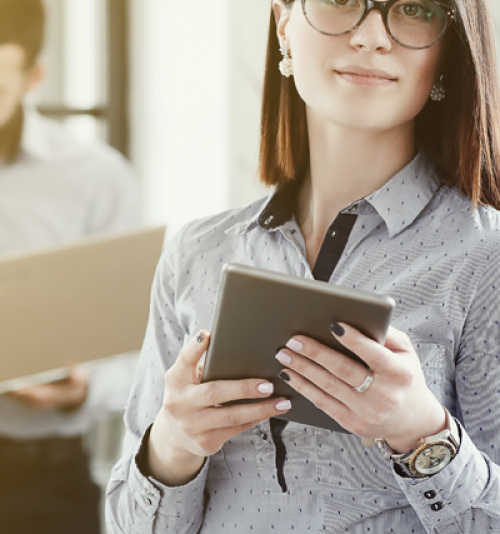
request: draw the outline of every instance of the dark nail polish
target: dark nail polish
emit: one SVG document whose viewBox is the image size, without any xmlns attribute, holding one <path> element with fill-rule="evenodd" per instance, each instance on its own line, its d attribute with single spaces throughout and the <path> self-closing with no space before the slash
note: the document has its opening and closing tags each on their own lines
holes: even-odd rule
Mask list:
<svg viewBox="0 0 500 534">
<path fill-rule="evenodd" d="M 196 339 L 199 344 L 200 342 L 200 345 L 203 341 L 203 337 L 202 333 L 199 333 Z"/>
<path fill-rule="evenodd" d="M 290 382 L 291 378 L 290 377 L 286 372 L 282 371 L 278 374 L 278 376 L 279 378 L 287 382 Z"/>
<path fill-rule="evenodd" d="M 335 323 L 330 326 L 330 329 L 336 336 L 341 337 L 345 334 L 345 331 L 343 327 L 336 323 Z"/>
</svg>

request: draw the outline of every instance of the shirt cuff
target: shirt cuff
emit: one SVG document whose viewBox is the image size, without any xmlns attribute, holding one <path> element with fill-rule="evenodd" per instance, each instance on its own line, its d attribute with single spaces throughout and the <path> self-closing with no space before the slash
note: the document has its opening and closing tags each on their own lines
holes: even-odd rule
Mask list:
<svg viewBox="0 0 500 534">
<path fill-rule="evenodd" d="M 410 504 L 418 515 L 425 528 L 429 532 L 438 526 L 443 526 L 449 523 L 454 524 L 459 521 L 461 514 L 470 509 L 481 497 L 488 483 L 489 477 L 489 469 L 485 458 L 473 443 L 463 428 L 461 427 L 461 442 L 459 451 L 450 463 L 439 473 L 431 477 L 415 479 L 411 478 L 406 478 L 396 475 L 397 480 L 401 488 L 405 493 Z"/>
<path fill-rule="evenodd" d="M 189 515 L 194 516 L 203 505 L 204 499 L 204 492 L 209 460 L 205 461 L 200 471 L 194 479 L 182 486 L 173 487 L 167 486 L 157 481 L 152 476 L 145 476 L 141 471 L 140 467 L 151 428 L 149 427 L 142 438 L 131 465 L 130 476 L 130 487 L 134 497 L 139 506 L 148 516 L 153 517 L 157 514 L 178 517 Z"/>
</svg>

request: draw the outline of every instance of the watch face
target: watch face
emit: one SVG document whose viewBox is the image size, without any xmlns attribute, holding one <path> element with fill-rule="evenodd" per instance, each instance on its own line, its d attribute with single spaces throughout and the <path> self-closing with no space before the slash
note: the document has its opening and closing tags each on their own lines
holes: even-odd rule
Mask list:
<svg viewBox="0 0 500 534">
<path fill-rule="evenodd" d="M 434 444 L 428 446 L 416 455 L 412 466 L 418 474 L 427 475 L 432 475 L 437 473 L 443 469 L 452 459 L 452 451 L 449 446 L 442 444 Z"/>
</svg>

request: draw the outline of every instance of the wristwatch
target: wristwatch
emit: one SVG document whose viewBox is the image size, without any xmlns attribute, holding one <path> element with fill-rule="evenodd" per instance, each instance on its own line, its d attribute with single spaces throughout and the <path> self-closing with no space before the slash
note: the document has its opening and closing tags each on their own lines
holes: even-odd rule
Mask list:
<svg viewBox="0 0 500 534">
<path fill-rule="evenodd" d="M 439 433 L 419 440 L 419 447 L 402 454 L 395 453 L 384 439 L 376 439 L 375 441 L 379 448 L 384 454 L 385 459 L 393 461 L 396 465 L 400 467 L 405 475 L 413 478 L 426 477 L 434 475 L 442 471 L 451 461 L 457 453 L 460 445 L 460 435 L 459 428 L 455 419 L 451 416 L 445 407 L 446 421 L 447 428 Z"/>
</svg>

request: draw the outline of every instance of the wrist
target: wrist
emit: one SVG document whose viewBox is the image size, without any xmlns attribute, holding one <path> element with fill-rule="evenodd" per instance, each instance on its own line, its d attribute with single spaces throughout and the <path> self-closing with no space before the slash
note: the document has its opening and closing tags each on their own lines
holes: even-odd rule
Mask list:
<svg viewBox="0 0 500 534">
<path fill-rule="evenodd" d="M 392 437 L 386 438 L 386 441 L 394 452 L 399 454 L 403 454 L 418 448 L 422 439 L 439 433 L 446 429 L 447 425 L 447 419 L 446 412 L 443 406 L 439 404 L 439 409 L 431 411 L 432 416 L 427 418 L 424 425 L 418 430 L 418 435 L 416 429 L 409 433 Z"/>
<path fill-rule="evenodd" d="M 453 459 L 459 450 L 461 439 L 460 429 L 455 420 L 443 406 L 446 422 L 445 428 L 433 435 L 421 438 L 417 447 L 401 454 L 393 450 L 387 441 L 383 439 L 379 439 L 375 440 L 385 459 L 393 462 L 394 468 L 399 475 L 405 477 L 418 478 L 432 476 L 441 472 Z"/>
<path fill-rule="evenodd" d="M 144 444 L 146 448 L 145 461 L 144 467 L 146 471 L 146 476 L 151 476 L 156 480 L 168 486 L 180 486 L 185 484 L 195 478 L 205 462 L 205 457 L 198 456 L 184 449 L 171 444 L 164 438 L 170 433 L 162 431 L 161 424 L 157 419 L 151 428 L 148 441 Z"/>
</svg>

